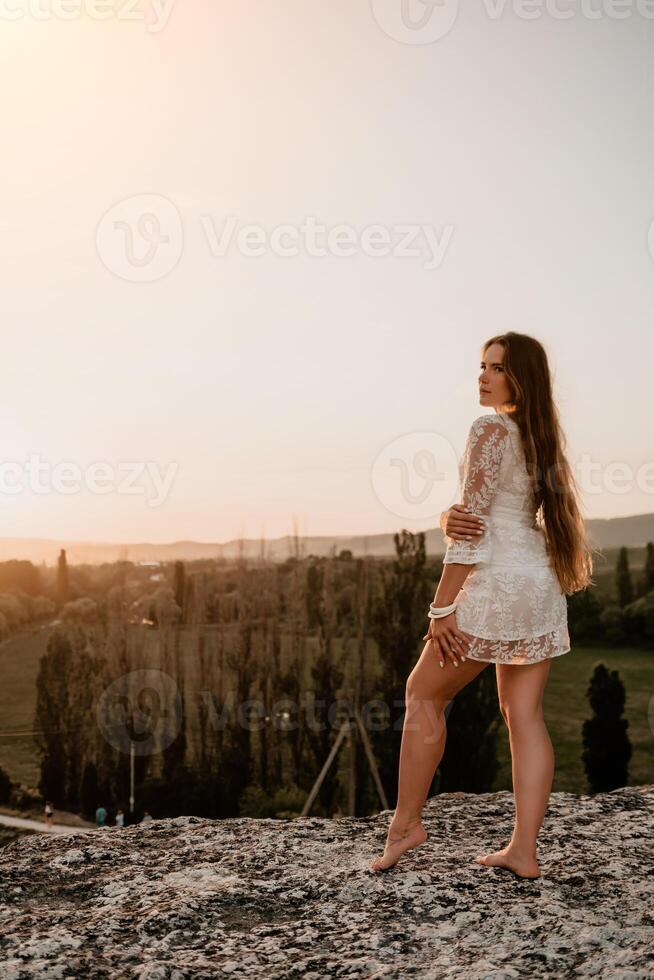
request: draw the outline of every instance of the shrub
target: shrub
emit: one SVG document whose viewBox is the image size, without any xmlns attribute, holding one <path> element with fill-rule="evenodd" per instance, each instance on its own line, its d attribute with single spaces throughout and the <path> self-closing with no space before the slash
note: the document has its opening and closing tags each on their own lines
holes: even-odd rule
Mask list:
<svg viewBox="0 0 654 980">
<path fill-rule="evenodd" d="M 624 617 L 624 612 L 622 608 L 615 604 L 609 604 L 600 615 L 600 619 L 604 632 L 604 636 L 607 642 L 612 645 L 618 645 L 624 642 L 625 638 Z"/>
<path fill-rule="evenodd" d="M 98 613 L 97 604 L 92 598 L 84 597 L 66 603 L 61 611 L 60 617 L 62 621 L 67 622 L 87 623 L 96 622 Z"/>
<path fill-rule="evenodd" d="M 13 629 L 20 625 L 28 620 L 28 614 L 26 609 L 17 597 L 8 593 L 0 593 L 0 610 L 4 615 L 9 629 Z"/>
<path fill-rule="evenodd" d="M 609 672 L 604 664 L 600 663 L 595 668 L 587 692 L 593 714 L 592 718 L 584 721 L 582 728 L 584 750 L 582 755 L 584 766 L 592 792 L 607 791 L 626 785 L 628 780 L 628 762 L 633 751 L 627 733 L 628 721 L 621 717 L 625 703 L 625 688 L 616 670 Z"/>
<path fill-rule="evenodd" d="M 10 801 L 12 793 L 12 782 L 6 771 L 0 767 L 0 804 L 7 805 Z"/>
</svg>

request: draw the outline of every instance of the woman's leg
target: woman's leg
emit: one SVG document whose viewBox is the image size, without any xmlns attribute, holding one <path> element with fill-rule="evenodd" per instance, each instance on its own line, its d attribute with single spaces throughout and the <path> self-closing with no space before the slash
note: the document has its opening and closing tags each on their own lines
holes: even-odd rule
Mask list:
<svg viewBox="0 0 654 980">
<path fill-rule="evenodd" d="M 554 751 L 543 716 L 542 701 L 551 663 L 548 659 L 538 663 L 526 665 L 497 664 L 497 680 L 500 709 L 508 727 L 511 751 L 513 785 L 515 804 L 515 824 L 510 843 L 502 850 L 475 859 L 484 865 L 508 867 L 524 877 L 540 877 L 540 872 L 536 852 L 537 837 L 547 809 L 554 771 Z"/>
<path fill-rule="evenodd" d="M 394 864 L 404 852 L 424 842 L 426 835 L 421 822 L 421 816 L 434 775 L 444 753 L 446 734 L 445 708 L 458 692 L 489 664 L 484 662 L 467 659 L 456 668 L 450 661 L 442 669 L 432 641 L 428 641 L 407 680 L 405 698 L 405 712 L 399 763 L 398 797 L 394 816 L 390 824 L 384 853 L 369 865 L 374 870 L 384 870 Z"/>
</svg>

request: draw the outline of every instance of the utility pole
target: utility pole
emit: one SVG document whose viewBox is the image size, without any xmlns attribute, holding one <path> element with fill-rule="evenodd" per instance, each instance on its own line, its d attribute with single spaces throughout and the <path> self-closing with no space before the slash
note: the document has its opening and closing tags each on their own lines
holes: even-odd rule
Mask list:
<svg viewBox="0 0 654 980">
<path fill-rule="evenodd" d="M 381 780 L 369 737 L 357 706 L 350 705 L 347 718 L 342 725 L 326 760 L 303 807 L 300 817 L 307 816 L 317 796 L 325 777 L 337 755 L 340 747 L 347 735 L 352 755 L 357 742 L 357 737 L 361 739 L 369 766 L 381 804 L 383 809 L 390 809 Z M 351 765 L 348 784 L 348 803 L 351 815 L 353 815 L 354 805 L 355 786 L 353 769 Z"/>
<path fill-rule="evenodd" d="M 135 744 L 133 738 L 130 742 L 130 795 L 129 800 L 130 814 L 133 814 L 135 802 Z"/>
</svg>

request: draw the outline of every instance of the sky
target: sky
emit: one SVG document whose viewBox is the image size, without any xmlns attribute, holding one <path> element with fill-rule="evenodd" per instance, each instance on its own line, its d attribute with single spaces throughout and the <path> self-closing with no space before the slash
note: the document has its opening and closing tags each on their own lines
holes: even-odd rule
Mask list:
<svg viewBox="0 0 654 980">
<path fill-rule="evenodd" d="M 654 512 L 651 374 L 654 357 L 654 125 L 652 119 L 654 3 L 604 0 L 487 0 L 462 4 L 399 0 L 238 0 L 1 0 L 0 73 L 3 94 L 3 175 L 0 189 L 3 443 L 0 458 L 1 535 L 135 543 L 307 534 L 368 534 L 433 528 L 441 510 L 456 501 L 456 466 L 471 420 L 492 410 L 478 403 L 479 358 L 483 340 L 506 329 L 539 338 L 547 350 L 572 470 L 591 460 L 596 475 L 582 481 L 582 510 L 588 519 Z"/>
</svg>

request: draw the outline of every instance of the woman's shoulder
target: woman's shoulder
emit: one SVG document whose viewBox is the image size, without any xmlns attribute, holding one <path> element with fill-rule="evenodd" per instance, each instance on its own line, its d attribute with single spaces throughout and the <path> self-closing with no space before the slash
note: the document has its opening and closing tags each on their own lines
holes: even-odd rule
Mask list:
<svg viewBox="0 0 654 980">
<path fill-rule="evenodd" d="M 470 427 L 470 433 L 476 436 L 489 435 L 496 433 L 501 436 L 505 433 L 509 432 L 509 425 L 503 414 L 499 413 L 492 413 L 479 416 L 474 419 Z"/>
</svg>

